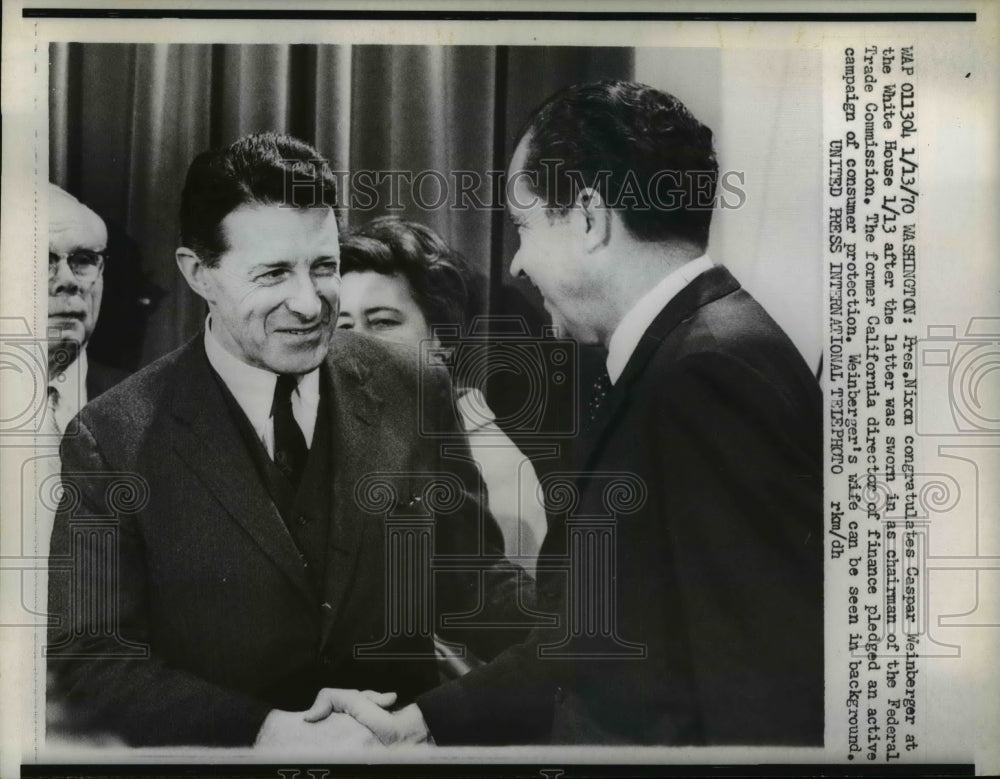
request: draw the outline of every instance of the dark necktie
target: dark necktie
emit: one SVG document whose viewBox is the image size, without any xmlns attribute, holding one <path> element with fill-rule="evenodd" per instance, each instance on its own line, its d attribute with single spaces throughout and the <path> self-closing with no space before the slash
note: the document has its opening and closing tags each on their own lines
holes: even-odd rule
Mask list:
<svg viewBox="0 0 1000 779">
<path fill-rule="evenodd" d="M 308 450 L 304 436 L 292 413 L 292 394 L 297 386 L 297 379 L 294 375 L 282 374 L 277 378 L 271 412 L 273 420 L 274 436 L 274 460 L 279 469 L 289 480 L 293 486 L 298 487 L 306 462 Z"/>
<path fill-rule="evenodd" d="M 63 431 L 56 417 L 57 410 L 61 399 L 59 390 L 54 386 L 48 384 L 47 391 L 47 402 L 44 432 L 50 434 L 61 436 Z"/>
<path fill-rule="evenodd" d="M 613 386 L 605 365 L 602 364 L 593 382 L 585 410 L 584 429 L 587 435 L 591 437 L 598 435 L 608 421 L 609 407 L 609 397 Z"/>
</svg>

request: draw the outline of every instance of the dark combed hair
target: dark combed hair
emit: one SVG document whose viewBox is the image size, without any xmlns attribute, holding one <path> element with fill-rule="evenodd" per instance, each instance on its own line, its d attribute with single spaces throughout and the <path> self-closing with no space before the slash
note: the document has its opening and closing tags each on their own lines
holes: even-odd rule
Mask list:
<svg viewBox="0 0 1000 779">
<path fill-rule="evenodd" d="M 527 160 L 523 169 L 532 177 L 535 193 L 549 209 L 563 215 L 575 202 L 581 187 L 594 187 L 611 207 L 619 208 L 627 228 L 637 239 L 645 241 L 682 240 L 704 247 L 707 243 L 718 172 L 711 130 L 699 122 L 677 98 L 643 84 L 616 79 L 568 87 L 554 95 L 538 108 L 517 136 L 517 142 L 528 136 Z"/>
<path fill-rule="evenodd" d="M 221 223 L 229 213 L 244 205 L 285 205 L 299 208 L 331 207 L 338 212 L 336 179 L 327 162 L 314 147 L 291 136 L 273 133 L 260 133 L 243 137 L 226 147 L 201 153 L 191 162 L 182 193 L 180 211 L 180 243 L 194 252 L 209 266 L 214 266 L 228 247 Z"/>
<path fill-rule="evenodd" d="M 482 313 L 483 297 L 481 280 L 462 255 L 451 247 L 436 233 L 425 225 L 392 217 L 379 217 L 341 238 L 341 275 L 353 272 L 373 271 L 388 276 L 401 276 L 407 281 L 412 295 L 429 326 L 454 326 L 456 338 L 446 335 L 441 338 L 442 345 L 449 346 L 466 334 L 473 319 Z"/>
</svg>

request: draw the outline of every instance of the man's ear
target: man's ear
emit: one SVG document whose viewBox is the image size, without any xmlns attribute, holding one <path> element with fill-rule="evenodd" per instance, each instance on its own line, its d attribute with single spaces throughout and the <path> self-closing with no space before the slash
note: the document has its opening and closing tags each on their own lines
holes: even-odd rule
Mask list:
<svg viewBox="0 0 1000 779">
<path fill-rule="evenodd" d="M 612 227 L 612 212 L 607 206 L 600 192 L 591 188 L 583 188 L 577 194 L 576 203 L 581 219 L 581 226 L 584 230 L 584 247 L 586 251 L 592 252 L 607 245 L 611 239 Z"/>
<path fill-rule="evenodd" d="M 453 351 L 453 347 L 446 347 L 442 346 L 439 336 L 433 335 L 430 343 L 431 351 L 430 361 L 434 364 L 443 365 L 447 365 L 451 358 Z"/>
<path fill-rule="evenodd" d="M 193 291 L 209 303 L 214 302 L 214 292 L 207 272 L 208 267 L 200 257 L 193 251 L 185 247 L 179 247 L 175 253 L 176 262 L 180 271 Z"/>
</svg>

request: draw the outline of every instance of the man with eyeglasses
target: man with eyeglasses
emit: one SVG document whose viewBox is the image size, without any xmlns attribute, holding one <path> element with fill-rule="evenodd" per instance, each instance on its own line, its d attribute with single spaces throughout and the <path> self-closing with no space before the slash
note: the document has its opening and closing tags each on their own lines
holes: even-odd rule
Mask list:
<svg viewBox="0 0 1000 779">
<path fill-rule="evenodd" d="M 49 184 L 49 202 L 48 403 L 49 417 L 60 435 L 83 405 L 124 378 L 125 373 L 89 360 L 86 349 L 99 315 L 103 290 L 103 272 L 106 255 L 107 229 L 102 219 L 93 211 L 56 185 Z"/>
</svg>

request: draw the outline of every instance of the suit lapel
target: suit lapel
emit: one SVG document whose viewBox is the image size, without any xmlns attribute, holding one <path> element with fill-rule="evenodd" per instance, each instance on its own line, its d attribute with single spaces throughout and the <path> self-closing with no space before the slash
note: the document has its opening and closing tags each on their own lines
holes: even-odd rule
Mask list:
<svg viewBox="0 0 1000 779">
<path fill-rule="evenodd" d="M 605 427 L 594 439 L 585 459 L 584 473 L 592 470 L 608 436 L 616 426 L 622 414 L 632 386 L 638 379 L 656 352 L 679 325 L 690 318 L 702 307 L 740 289 L 740 285 L 727 269 L 721 266 L 714 266 L 697 277 L 670 300 L 646 330 L 629 359 L 620 377 L 613 387 L 609 397 L 609 412 Z"/>
<path fill-rule="evenodd" d="M 345 344 L 340 349 L 336 343 L 326 364 L 331 394 L 329 421 L 333 471 L 332 512 L 326 561 L 326 578 L 323 595 L 324 604 L 321 646 L 326 643 L 352 579 L 365 528 L 365 516 L 355 497 L 355 485 L 367 474 L 385 470 L 387 452 L 383 444 L 383 432 L 378 421 L 383 402 L 376 390 L 371 372 Z"/>
<path fill-rule="evenodd" d="M 217 380 L 213 375 L 199 334 L 189 345 L 177 365 L 177 380 L 172 402 L 172 410 L 176 421 L 173 444 L 177 453 L 199 477 L 231 516 L 253 539 L 304 596 L 314 598 L 309 588 L 298 551 L 260 477 L 232 416 Z"/>
</svg>

